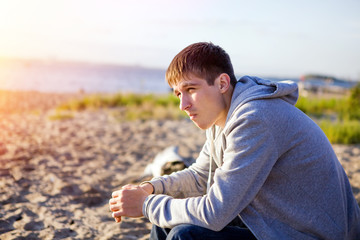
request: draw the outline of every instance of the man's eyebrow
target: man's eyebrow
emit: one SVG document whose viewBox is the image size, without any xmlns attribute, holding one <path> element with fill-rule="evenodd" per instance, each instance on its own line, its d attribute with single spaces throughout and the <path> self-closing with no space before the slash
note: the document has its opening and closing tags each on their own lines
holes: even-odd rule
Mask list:
<svg viewBox="0 0 360 240">
<path fill-rule="evenodd" d="M 198 83 L 189 82 L 185 82 L 180 84 L 179 85 L 178 89 L 190 87 L 197 86 L 201 85 Z M 172 88 L 174 94 L 177 95 L 177 93 L 180 91 L 174 88 Z"/>
<path fill-rule="evenodd" d="M 184 88 L 185 87 L 193 86 L 197 86 L 201 84 L 198 83 L 188 82 L 184 82 L 184 83 L 180 85 L 180 86 Z"/>
</svg>

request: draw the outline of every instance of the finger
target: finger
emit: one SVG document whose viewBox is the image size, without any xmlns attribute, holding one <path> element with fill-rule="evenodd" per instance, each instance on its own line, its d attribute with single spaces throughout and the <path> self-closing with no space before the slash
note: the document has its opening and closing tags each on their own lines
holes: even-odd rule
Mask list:
<svg viewBox="0 0 360 240">
<path fill-rule="evenodd" d="M 123 214 L 124 216 L 123 212 L 119 211 L 115 211 L 112 213 L 112 217 L 115 218 L 121 217 Z"/>
<path fill-rule="evenodd" d="M 119 196 L 119 195 L 118 191 L 114 191 L 112 194 L 112 198 L 115 198 Z"/>
<path fill-rule="evenodd" d="M 117 205 L 112 205 L 111 204 L 110 209 L 112 212 L 117 211 L 119 210 L 119 206 Z"/>
<path fill-rule="evenodd" d="M 121 217 L 116 217 L 115 220 L 117 223 L 121 222 Z"/>
<path fill-rule="evenodd" d="M 113 198 L 112 197 L 109 201 L 109 205 L 112 205 L 117 203 L 117 200 Z"/>
</svg>

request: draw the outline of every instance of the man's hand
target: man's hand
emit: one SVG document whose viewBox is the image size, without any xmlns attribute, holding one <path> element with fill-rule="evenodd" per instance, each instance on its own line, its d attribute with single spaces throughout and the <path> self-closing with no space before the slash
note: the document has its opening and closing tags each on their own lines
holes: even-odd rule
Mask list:
<svg viewBox="0 0 360 240">
<path fill-rule="evenodd" d="M 121 216 L 134 217 L 139 217 L 143 216 L 142 211 L 142 207 L 145 200 L 147 196 L 153 192 L 153 187 L 150 183 L 146 183 L 139 186 L 129 184 L 124 186 L 119 190 L 112 193 L 112 197 L 109 202 L 111 212 L 113 212 L 112 215 L 115 219 L 116 223 L 121 221 Z"/>
</svg>

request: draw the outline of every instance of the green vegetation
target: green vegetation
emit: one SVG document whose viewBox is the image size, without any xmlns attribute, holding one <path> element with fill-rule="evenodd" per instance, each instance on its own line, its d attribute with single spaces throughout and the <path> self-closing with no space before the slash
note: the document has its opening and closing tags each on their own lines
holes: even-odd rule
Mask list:
<svg viewBox="0 0 360 240">
<path fill-rule="evenodd" d="M 66 120 L 71 119 L 75 116 L 74 115 L 66 111 L 56 110 L 55 113 L 49 116 L 49 119 L 54 121 L 57 120 Z"/>
<path fill-rule="evenodd" d="M 350 119 L 355 119 L 360 120 L 360 84 L 359 82 L 352 90 L 350 94 L 350 96 L 348 100 L 348 109 L 346 109 L 348 116 L 346 116 Z M 344 115 L 346 115 L 345 113 Z"/>
<path fill-rule="evenodd" d="M 319 125 L 323 131 L 324 131 L 330 142 L 335 143 L 349 144 L 353 144 L 360 143 L 360 124 L 358 120 L 350 120 L 336 121 L 334 122 L 330 120 L 326 119 L 319 121 Z"/>
<path fill-rule="evenodd" d="M 296 105 L 301 110 L 315 120 L 326 134 L 331 143 L 355 144 L 360 142 L 360 83 L 352 89 L 349 96 L 345 96 L 342 98 L 321 99 L 314 97 L 300 97 Z"/>
<path fill-rule="evenodd" d="M 117 94 L 113 95 L 93 95 L 87 96 L 80 100 L 74 100 L 59 106 L 57 109 L 62 110 L 67 110 L 78 111 L 92 109 L 119 107 L 141 106 L 146 105 L 167 107 L 178 106 L 179 100 L 174 96 L 170 94 L 166 95 L 156 96 L 152 94 L 143 95 L 139 94 Z"/>
<path fill-rule="evenodd" d="M 138 119 L 142 120 L 153 119 L 180 119 L 187 116 L 178 109 L 179 99 L 171 94 L 158 96 L 150 94 L 146 95 L 136 94 L 116 94 L 114 95 L 97 95 L 87 96 L 80 100 L 75 100 L 62 105 L 58 107 L 56 113 L 49 117 L 53 120 L 60 120 L 72 118 L 71 111 L 94 110 L 101 108 L 112 108 L 116 110 L 112 112 L 113 116 L 121 121 L 130 121 Z M 315 120 L 323 130 L 329 139 L 331 143 L 355 144 L 360 142 L 360 83 L 352 89 L 349 95 L 341 98 L 329 98 L 307 97 L 301 96 L 296 105 L 301 110 Z"/>
<path fill-rule="evenodd" d="M 296 102 L 296 107 L 297 107 L 305 113 L 312 116 L 317 117 L 324 117 L 322 116 L 336 114 L 342 111 L 343 107 L 347 104 L 347 99 L 345 98 L 336 99 L 334 98 L 328 99 L 324 99 L 316 97 L 308 97 L 300 96 L 297 103 Z"/>
<path fill-rule="evenodd" d="M 159 96 L 150 94 L 145 95 L 137 94 L 117 94 L 113 95 L 95 95 L 87 96 L 80 100 L 74 100 L 62 105 L 57 108 L 58 111 L 71 111 L 94 110 L 101 108 L 115 108 L 118 110 L 113 115 L 118 119 L 122 121 L 129 121 L 138 119 L 142 120 L 153 119 L 179 119 L 185 116 L 179 109 L 179 99 L 172 94 L 162 95 Z"/>
</svg>

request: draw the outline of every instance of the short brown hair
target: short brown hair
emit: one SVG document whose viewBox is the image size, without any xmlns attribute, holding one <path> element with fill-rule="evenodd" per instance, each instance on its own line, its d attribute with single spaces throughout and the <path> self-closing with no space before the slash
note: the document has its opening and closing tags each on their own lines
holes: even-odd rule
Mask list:
<svg viewBox="0 0 360 240">
<path fill-rule="evenodd" d="M 177 54 L 172 61 L 169 66 L 166 72 L 166 79 L 169 85 L 172 86 L 178 83 L 181 79 L 186 78 L 191 74 L 195 75 L 197 77 L 203 78 L 207 81 L 208 85 L 213 85 L 215 80 L 220 74 L 225 73 L 229 75 L 231 83 L 234 87 L 237 81 L 234 72 L 232 64 L 229 56 L 221 47 L 217 46 L 210 42 L 198 42 L 190 45 Z"/>
</svg>

